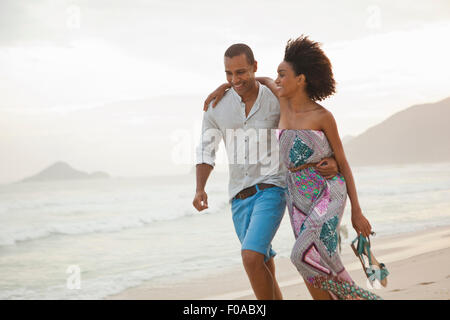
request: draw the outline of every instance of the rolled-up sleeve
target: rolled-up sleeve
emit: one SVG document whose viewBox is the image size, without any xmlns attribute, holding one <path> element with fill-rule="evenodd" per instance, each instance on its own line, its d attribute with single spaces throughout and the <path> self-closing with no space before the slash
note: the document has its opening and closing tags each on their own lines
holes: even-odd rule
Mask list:
<svg viewBox="0 0 450 320">
<path fill-rule="evenodd" d="M 214 167 L 215 165 L 216 153 L 218 150 L 219 144 L 222 138 L 222 134 L 212 116 L 212 110 L 211 106 L 208 111 L 204 112 L 200 142 L 196 149 L 196 164 L 201 164 L 203 163 L 208 164 Z"/>
</svg>

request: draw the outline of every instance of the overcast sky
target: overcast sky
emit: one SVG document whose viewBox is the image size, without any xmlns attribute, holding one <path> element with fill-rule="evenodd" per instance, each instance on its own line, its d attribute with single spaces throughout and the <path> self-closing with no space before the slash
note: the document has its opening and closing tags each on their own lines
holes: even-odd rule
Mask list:
<svg viewBox="0 0 450 320">
<path fill-rule="evenodd" d="M 338 90 L 335 96 L 321 103 L 336 116 L 341 136 L 359 134 L 393 114 L 414 104 L 437 101 L 449 96 L 450 48 L 448 38 L 450 31 L 450 4 L 448 0 L 424 1 L 361 1 L 226 1 L 124 1 L 102 0 L 70 1 L 0 0 L 0 151 L 1 155 L 0 182 L 9 182 L 40 170 L 55 161 L 64 160 L 84 171 L 105 170 L 114 175 L 146 175 L 175 172 L 172 157 L 174 146 L 174 130 L 187 130 L 192 136 L 188 142 L 190 148 L 194 145 L 196 128 L 202 116 L 200 109 L 205 95 L 224 81 L 223 54 L 228 45 L 243 41 L 252 47 L 259 67 L 258 75 L 275 77 L 287 40 L 303 33 L 320 42 L 333 65 Z M 105 123 L 111 123 L 111 112 L 102 105 L 129 100 L 159 101 L 159 105 L 151 104 L 137 108 L 134 115 L 119 112 L 128 106 L 125 102 L 117 109 L 116 118 L 126 118 L 129 128 L 121 131 L 113 130 Z M 109 153 L 99 153 L 99 145 L 114 144 Z M 68 133 L 68 126 L 72 129 L 70 143 L 60 137 Z M 97 127 L 100 122 L 103 126 L 103 139 Z M 70 127 L 70 119 L 78 119 L 78 124 Z M 134 149 L 129 147 L 132 141 L 140 141 Z M 142 146 L 142 135 L 151 135 Z M 177 172 L 182 172 L 189 164 L 185 163 Z M 138 113 L 145 109 L 146 119 Z M 149 130 L 135 130 L 140 125 Z M 167 132 L 165 137 L 153 132 Z"/>
</svg>

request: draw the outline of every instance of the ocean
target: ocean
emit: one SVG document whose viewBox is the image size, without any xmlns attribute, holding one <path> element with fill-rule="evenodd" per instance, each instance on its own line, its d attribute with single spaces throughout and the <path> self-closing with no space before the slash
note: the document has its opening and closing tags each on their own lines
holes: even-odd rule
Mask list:
<svg viewBox="0 0 450 320">
<path fill-rule="evenodd" d="M 241 264 L 240 245 L 233 227 L 227 191 L 228 177 L 225 173 L 213 172 L 207 186 L 209 209 L 199 214 L 192 206 L 195 187 L 195 175 L 163 177 L 133 178 L 113 178 L 105 180 L 83 180 L 23 183 L 0 185 L 0 299 L 101 299 L 149 280 L 157 286 L 166 286 L 191 276 L 218 272 L 224 268 Z M 450 163 L 387 166 L 352 168 L 362 209 L 379 237 L 450 224 Z M 294 238 L 287 211 L 272 245 L 280 257 L 289 257 Z M 343 243 L 349 243 L 355 235 L 350 219 L 350 203 L 347 199 L 347 204 L 341 225 L 348 230 L 348 237 L 342 239 Z"/>
</svg>

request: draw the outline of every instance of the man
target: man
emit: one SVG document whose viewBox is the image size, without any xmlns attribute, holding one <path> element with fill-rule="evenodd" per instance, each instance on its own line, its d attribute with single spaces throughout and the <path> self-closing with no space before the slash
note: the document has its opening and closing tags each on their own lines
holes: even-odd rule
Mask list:
<svg viewBox="0 0 450 320">
<path fill-rule="evenodd" d="M 272 128 L 277 128 L 280 115 L 278 99 L 267 87 L 256 81 L 257 63 L 254 59 L 252 50 L 246 44 L 234 44 L 226 50 L 224 59 L 227 81 L 231 87 L 217 104 L 215 108 L 210 108 L 204 113 L 201 142 L 197 150 L 196 171 L 197 186 L 193 205 L 199 212 L 209 207 L 205 190 L 206 182 L 214 166 L 215 154 L 220 140 L 224 138 L 229 160 L 229 196 L 231 203 L 234 227 L 242 245 L 241 252 L 243 264 L 257 299 L 282 299 L 282 295 L 275 276 L 275 265 L 273 259 L 276 253 L 271 247 L 272 240 L 280 224 L 286 207 L 285 196 L 285 170 L 278 160 L 278 145 Z M 321 170 L 328 175 L 336 170 L 336 164 L 332 160 Z"/>
</svg>

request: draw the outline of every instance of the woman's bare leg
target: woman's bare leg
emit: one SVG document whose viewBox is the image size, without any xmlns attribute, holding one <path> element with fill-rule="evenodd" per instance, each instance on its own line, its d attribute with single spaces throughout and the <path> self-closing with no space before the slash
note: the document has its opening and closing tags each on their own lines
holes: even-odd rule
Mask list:
<svg viewBox="0 0 450 320">
<path fill-rule="evenodd" d="M 330 293 L 329 292 L 322 289 L 315 288 L 315 287 L 306 280 L 304 280 L 305 283 L 314 301 L 315 300 L 334 300 Z"/>
</svg>

